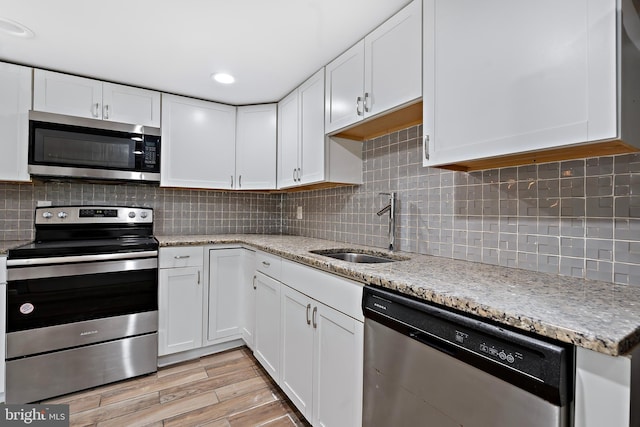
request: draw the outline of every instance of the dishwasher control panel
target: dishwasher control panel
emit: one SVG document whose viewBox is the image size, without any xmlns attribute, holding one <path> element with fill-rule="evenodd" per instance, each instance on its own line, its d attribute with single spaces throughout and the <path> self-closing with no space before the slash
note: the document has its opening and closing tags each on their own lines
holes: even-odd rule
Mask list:
<svg viewBox="0 0 640 427">
<path fill-rule="evenodd" d="M 472 357 L 481 363 L 498 365 L 541 382 L 553 381 L 557 379 L 563 366 L 565 348 L 561 346 L 454 311 L 375 288 L 371 290 L 366 287 L 363 301 L 363 309 L 365 316 L 388 323 L 393 323 L 395 329 L 418 341 L 461 359 Z"/>
</svg>

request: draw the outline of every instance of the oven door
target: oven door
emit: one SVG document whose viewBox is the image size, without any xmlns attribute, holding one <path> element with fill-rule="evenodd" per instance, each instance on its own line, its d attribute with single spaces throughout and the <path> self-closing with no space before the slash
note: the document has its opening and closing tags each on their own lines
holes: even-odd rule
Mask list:
<svg viewBox="0 0 640 427">
<path fill-rule="evenodd" d="M 132 323 L 136 317 L 131 315 L 154 312 L 149 318 L 153 322 L 157 317 L 157 292 L 158 288 L 157 267 L 157 257 L 91 262 L 69 262 L 58 264 L 8 268 L 7 299 L 7 357 L 16 357 L 35 352 L 50 351 L 65 346 L 69 347 L 107 340 L 134 334 L 137 329 Z M 68 338 L 47 339 L 56 335 L 57 330 L 69 331 L 69 324 L 79 325 L 80 330 L 65 334 Z M 37 344 L 43 347 L 31 348 L 37 341 L 32 333 L 37 330 L 42 331 L 44 340 Z M 157 330 L 157 323 L 143 327 L 145 332 Z M 100 324 L 100 328 L 91 326 Z"/>
</svg>

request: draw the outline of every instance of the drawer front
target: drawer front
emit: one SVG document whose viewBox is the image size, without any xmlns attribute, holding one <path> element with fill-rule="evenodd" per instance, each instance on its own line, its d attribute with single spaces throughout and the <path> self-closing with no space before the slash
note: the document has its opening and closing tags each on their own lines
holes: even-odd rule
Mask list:
<svg viewBox="0 0 640 427">
<path fill-rule="evenodd" d="M 182 246 L 178 247 L 162 247 L 159 251 L 159 268 L 192 267 L 202 267 L 204 257 L 203 255 L 204 251 L 202 246 Z"/>
<path fill-rule="evenodd" d="M 263 252 L 258 251 L 256 254 L 256 270 L 261 272 L 264 274 L 277 280 L 281 280 L 281 267 L 282 261 L 280 257 Z"/>
</svg>

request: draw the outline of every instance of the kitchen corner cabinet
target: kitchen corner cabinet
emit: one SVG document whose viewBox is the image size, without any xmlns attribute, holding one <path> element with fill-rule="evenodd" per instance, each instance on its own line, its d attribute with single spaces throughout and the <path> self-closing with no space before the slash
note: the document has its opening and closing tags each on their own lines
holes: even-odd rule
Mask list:
<svg viewBox="0 0 640 427">
<path fill-rule="evenodd" d="M 244 255 L 244 264 L 243 268 L 244 274 L 244 279 L 241 290 L 241 332 L 242 338 L 249 349 L 254 350 L 255 320 L 256 302 L 255 295 L 256 287 L 255 283 L 256 277 L 255 272 L 256 252 L 245 248 Z"/>
<path fill-rule="evenodd" d="M 34 73 L 34 81 L 33 110 L 39 111 L 69 115 L 73 116 L 155 127 L 160 127 L 160 103 L 161 96 L 159 92 L 128 86 L 116 84 L 60 73 L 36 69 Z"/>
<path fill-rule="evenodd" d="M 158 355 L 162 356 L 202 347 L 203 309 L 203 248 L 200 246 L 159 248 L 159 327 L 158 338 L 159 348 Z"/>
<path fill-rule="evenodd" d="M 291 188 L 327 182 L 350 184 L 362 184 L 362 143 L 340 138 L 329 138 L 325 136 L 324 117 L 325 76 L 323 68 L 317 72 L 278 104 L 278 189 Z"/>
<path fill-rule="evenodd" d="M 27 67 L 4 63 L 0 63 L 0 115 L 0 155 L 0 181 L 30 181 L 28 170 L 28 113 L 31 108 L 31 83 L 32 69 Z"/>
<path fill-rule="evenodd" d="M 205 328 L 206 332 L 205 344 L 213 344 L 223 341 L 241 338 L 242 334 L 243 312 L 243 301 L 245 282 L 251 283 L 250 276 L 246 278 L 245 269 L 245 248 L 216 248 L 208 250 L 208 284 L 205 301 L 207 305 L 204 309 Z"/>
<path fill-rule="evenodd" d="M 361 407 L 358 402 L 360 379 L 362 364 L 363 324 L 348 316 L 313 299 L 287 286 L 282 286 L 282 321 L 282 357 L 280 386 L 306 418 L 315 426 L 355 426 L 361 423 Z"/>
<path fill-rule="evenodd" d="M 277 133 L 276 129 L 277 121 L 277 104 L 264 104 L 266 105 L 242 106 L 237 108 L 235 161 L 236 163 L 234 188 L 240 190 L 263 190 L 276 189 Z"/>
<path fill-rule="evenodd" d="M 422 95 L 422 13 L 421 0 L 415 0 L 326 66 L 326 100 L 325 129 L 326 133 L 333 133 L 361 121 L 419 99 Z"/>
<path fill-rule="evenodd" d="M 235 177 L 235 153 L 236 107 L 178 96 L 165 94 L 162 98 L 162 129 L 161 186 L 216 189 L 232 189 Z"/>
<path fill-rule="evenodd" d="M 5 401 L 5 351 L 6 316 L 2 315 L 0 318 L 0 403 Z M 2 309 L 1 313 L 6 313 L 6 256 L 0 256 L 0 306 Z"/>
<path fill-rule="evenodd" d="M 524 1 L 494 0 L 471 2 L 456 0 L 424 0 L 424 60 L 423 69 L 424 165 L 467 170 L 608 154 L 630 150 L 619 143 L 606 145 L 575 145 L 625 138 L 625 128 L 619 133 L 619 103 L 635 122 L 629 142 L 638 144 L 640 111 L 637 101 L 640 91 L 637 81 L 637 72 L 640 61 L 639 49 L 629 41 L 624 50 L 615 45 L 618 33 L 623 31 L 615 0 Z M 630 83 L 621 90 L 618 73 Z M 637 10 L 629 14 L 637 21 Z M 618 57 L 622 66 L 617 67 Z"/>
</svg>

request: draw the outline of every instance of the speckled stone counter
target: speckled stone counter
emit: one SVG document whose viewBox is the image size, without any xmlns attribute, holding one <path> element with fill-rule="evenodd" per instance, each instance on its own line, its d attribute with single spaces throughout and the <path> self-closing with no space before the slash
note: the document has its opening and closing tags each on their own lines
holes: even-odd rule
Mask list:
<svg viewBox="0 0 640 427">
<path fill-rule="evenodd" d="M 423 255 L 395 252 L 395 256 L 406 257 L 404 261 L 379 264 L 355 264 L 309 253 L 310 250 L 341 248 L 352 248 L 387 253 L 380 250 L 361 246 L 296 236 L 256 235 L 212 235 L 208 236 L 157 236 L 161 246 L 220 244 L 242 244 L 364 283 L 374 284 L 522 329 L 609 355 L 623 355 L 640 343 L 640 287 L 600 282 Z"/>
<path fill-rule="evenodd" d="M 25 244 L 29 243 L 29 241 L 0 241 L 0 256 L 5 256 L 7 255 L 9 250 Z"/>
</svg>

